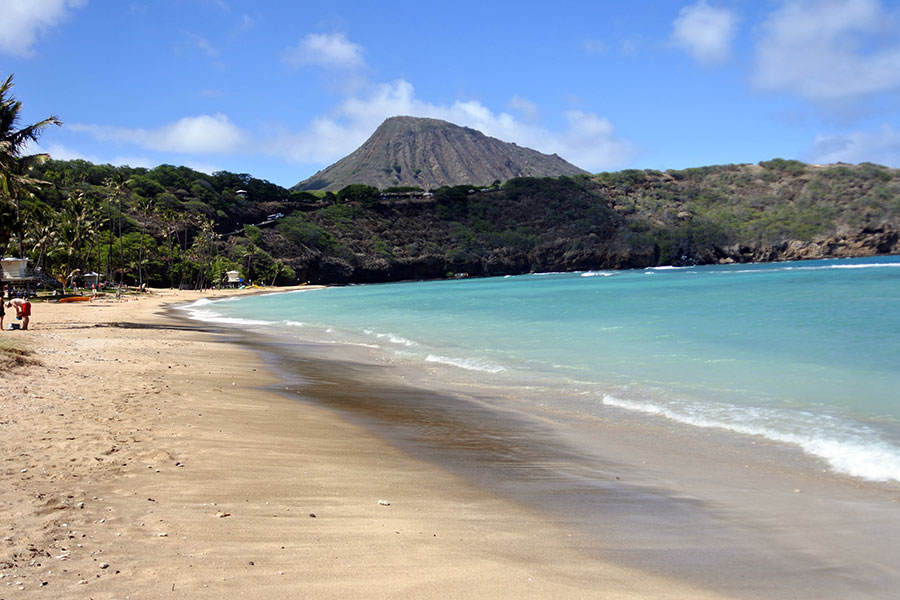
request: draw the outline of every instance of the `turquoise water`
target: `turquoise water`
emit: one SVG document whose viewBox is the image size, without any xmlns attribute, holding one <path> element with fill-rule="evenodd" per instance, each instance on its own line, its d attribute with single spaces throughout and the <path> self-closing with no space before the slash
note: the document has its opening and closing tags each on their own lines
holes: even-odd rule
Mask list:
<svg viewBox="0 0 900 600">
<path fill-rule="evenodd" d="M 715 427 L 792 444 L 828 462 L 834 471 L 881 482 L 900 478 L 900 256 L 863 259 L 533 275 L 499 278 L 355 286 L 199 302 L 187 308 L 194 318 L 317 341 L 369 347 L 385 362 L 421 368 L 439 386 L 456 382 L 497 387 L 526 407 L 542 407 L 586 417 L 608 415 L 611 410 L 625 410 L 700 427 Z"/>
</svg>

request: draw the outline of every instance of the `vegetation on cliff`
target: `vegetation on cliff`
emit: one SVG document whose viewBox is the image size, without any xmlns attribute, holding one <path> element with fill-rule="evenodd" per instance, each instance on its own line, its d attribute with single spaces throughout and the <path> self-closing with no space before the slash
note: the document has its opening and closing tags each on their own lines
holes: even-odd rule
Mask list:
<svg viewBox="0 0 900 600">
<path fill-rule="evenodd" d="M 818 166 L 776 159 L 756 165 L 730 165 L 671 171 L 636 170 L 555 178 L 517 178 L 490 187 L 446 186 L 428 193 L 414 189 L 383 191 L 357 183 L 334 194 L 291 191 L 245 174 L 219 172 L 211 175 L 168 165 L 147 169 L 50 160 L 33 168 L 30 176 L 47 182 L 20 198 L 20 215 L 5 209 L 2 244 L 18 254 L 18 238 L 10 233 L 21 232 L 21 249 L 34 265 L 55 277 L 90 271 L 102 272 L 109 281 L 160 286 L 202 286 L 220 283 L 228 270 L 240 270 L 244 278 L 268 283 L 319 282 L 368 282 L 442 277 L 448 274 L 497 275 L 544 271 L 618 268 L 869 255 L 900 252 L 900 171 L 871 164 Z"/>
<path fill-rule="evenodd" d="M 19 102 L 10 95 L 11 77 L 0 88 L 0 248 L 5 256 L 25 256 L 46 282 L 74 282 L 91 270 L 102 274 L 107 282 L 154 286 L 199 287 L 221 284 L 228 270 L 240 271 L 244 279 L 267 283 L 323 282 L 366 282 L 433 278 L 463 273 L 475 276 L 539 272 L 854 256 L 900 253 L 900 171 L 872 164 L 818 166 L 778 158 L 755 165 L 714 166 L 674 171 L 630 170 L 589 175 L 561 160 L 499 142 L 473 131 L 428 119 L 388 119 L 386 130 L 413 126 L 428 134 L 463 135 L 465 143 L 442 145 L 433 170 L 447 173 L 481 155 L 482 162 L 547 159 L 576 173 L 568 176 L 499 178 L 491 184 L 442 186 L 429 191 L 415 184 L 379 189 L 364 180 L 352 181 L 336 192 L 289 190 L 246 174 L 219 172 L 208 174 L 165 164 L 152 169 L 96 165 L 82 160 L 58 161 L 44 155 L 22 156 L 27 142 L 35 141 L 41 129 L 60 121 L 55 117 L 18 129 Z M 421 150 L 407 140 L 396 156 L 415 156 Z M 399 166 L 389 168 L 392 184 L 404 184 Z"/>
</svg>

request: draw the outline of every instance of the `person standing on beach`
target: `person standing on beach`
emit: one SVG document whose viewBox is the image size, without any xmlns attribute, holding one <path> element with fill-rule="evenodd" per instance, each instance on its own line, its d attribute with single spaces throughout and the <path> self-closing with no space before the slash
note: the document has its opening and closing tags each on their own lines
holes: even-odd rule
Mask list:
<svg viewBox="0 0 900 600">
<path fill-rule="evenodd" d="M 31 314 L 31 302 L 26 299 L 18 298 L 14 298 L 6 303 L 6 308 L 15 308 L 17 316 L 17 319 L 21 319 L 22 323 L 21 329 L 27 331 Z"/>
<path fill-rule="evenodd" d="M 5 314 L 5 311 L 4 304 L 1 299 L 0 302 L 0 331 L 4 330 L 3 329 L 3 322 Z"/>
</svg>

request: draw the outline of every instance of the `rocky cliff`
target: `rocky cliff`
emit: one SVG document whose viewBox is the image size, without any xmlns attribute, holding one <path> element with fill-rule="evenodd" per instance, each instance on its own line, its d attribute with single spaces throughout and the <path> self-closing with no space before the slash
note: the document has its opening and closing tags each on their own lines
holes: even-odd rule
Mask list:
<svg viewBox="0 0 900 600">
<path fill-rule="evenodd" d="M 375 281 L 440 277 L 461 271 L 472 275 L 497 275 L 532 272 L 766 261 L 900 254 L 900 171 L 870 164 L 818 166 L 776 159 L 755 165 L 729 165 L 663 172 L 634 170 L 559 178 L 519 178 L 484 191 L 462 186 L 437 190 L 432 198 L 383 198 L 366 203 L 350 202 L 324 206 L 283 222 L 269 237 L 273 244 L 282 235 L 297 243 L 278 252 L 293 257 L 291 264 L 301 278 L 326 282 Z M 303 236 L 287 233 L 294 227 L 322 232 L 305 244 Z"/>
</svg>

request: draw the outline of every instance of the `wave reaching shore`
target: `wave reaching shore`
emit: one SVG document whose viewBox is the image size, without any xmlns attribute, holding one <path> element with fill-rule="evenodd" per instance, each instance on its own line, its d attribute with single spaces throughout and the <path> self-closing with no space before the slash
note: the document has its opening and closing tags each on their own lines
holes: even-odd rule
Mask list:
<svg viewBox="0 0 900 600">
<path fill-rule="evenodd" d="M 185 308 L 194 319 L 255 329 L 267 335 L 373 348 L 382 362 L 430 373 L 444 388 L 458 383 L 501 387 L 525 404 L 600 418 L 613 407 L 700 427 L 722 429 L 791 444 L 825 461 L 835 471 L 868 480 L 900 482 L 900 410 L 894 392 L 900 385 L 900 340 L 886 333 L 900 329 L 900 260 L 896 256 L 869 259 L 707 267 L 659 268 L 633 271 L 571 274 L 558 273 L 460 282 L 454 281 L 364 286 L 212 304 L 204 302 Z"/>
<path fill-rule="evenodd" d="M 0 498 L 5 529 L 0 558 L 0 585 L 15 597 L 123 596 L 213 598 L 264 593 L 272 597 L 312 597 L 683 598 L 891 598 L 900 582 L 897 546 L 899 489 L 890 483 L 865 483 L 822 470 L 822 463 L 760 438 L 740 438 L 718 430 L 676 427 L 626 411 L 607 413 L 600 421 L 566 410 L 563 428 L 546 412 L 529 415 L 505 399 L 504 387 L 457 383 L 436 389 L 423 386 L 419 370 L 372 359 L 375 348 L 262 336 L 238 327 L 182 320 L 183 311 L 160 313 L 165 304 L 196 301 L 200 294 L 180 293 L 129 303 L 102 305 L 35 305 L 34 330 L 9 334 L 33 350 L 42 365 L 2 373 L 0 405 L 4 466 Z M 479 377 L 497 374 L 460 369 Z"/>
<path fill-rule="evenodd" d="M 227 336 L 161 312 L 167 304 L 197 300 L 201 293 L 162 291 L 154 297 L 120 304 L 36 304 L 29 332 L 7 332 L 41 364 L 0 372 L 0 447 L 4 461 L 0 476 L 0 598 L 215 598 L 243 596 L 341 598 L 470 598 L 581 598 L 599 593 L 611 598 L 718 598 L 717 594 L 687 582 L 675 581 L 596 559 L 575 547 L 565 528 L 395 448 L 328 409 L 316 407 L 296 395 L 289 397 L 253 351 Z"/>
<path fill-rule="evenodd" d="M 514 298 L 492 303 L 497 287 L 515 287 L 525 298 L 546 297 L 547 287 L 594 279 L 605 285 L 629 277 L 609 293 L 619 302 L 643 302 L 638 317 L 667 327 L 679 319 L 662 317 L 645 308 L 658 294 L 626 295 L 623 285 L 678 275 L 666 283 L 666 291 L 700 301 L 695 282 L 707 275 L 714 280 L 711 297 L 718 302 L 735 292 L 734 274 L 762 278 L 768 293 L 786 285 L 798 306 L 809 300 L 793 281 L 770 282 L 780 274 L 836 272 L 872 274 L 893 287 L 894 261 L 868 268 L 859 264 L 740 266 L 741 274 L 722 269 L 690 269 L 621 273 L 597 279 L 561 274 L 471 282 L 434 282 L 332 289 L 288 298 L 275 296 L 228 304 L 224 314 L 265 320 L 266 326 L 241 325 L 243 340 L 262 353 L 287 382 L 287 391 L 347 416 L 414 456 L 422 457 L 482 487 L 536 509 L 570 528 L 574 544 L 596 558 L 694 583 L 733 598 L 841 598 L 860 594 L 887 598 L 900 580 L 900 554 L 893 541 L 900 530 L 893 454 L 871 451 L 894 444 L 890 413 L 874 420 L 866 411 L 883 405 L 864 397 L 848 412 L 838 403 L 806 402 L 796 396 L 763 406 L 737 405 L 747 391 L 721 382 L 743 376 L 734 366 L 747 356 L 676 352 L 632 347 L 635 318 L 616 311 L 599 330 L 614 347 L 605 357 L 612 366 L 633 368 L 645 377 L 640 381 L 616 379 L 611 369 L 604 380 L 589 380 L 578 361 L 510 351 L 530 348 L 528 340 L 559 334 L 559 319 L 523 318 Z M 836 356 L 827 348 L 818 358 L 803 354 L 804 364 L 787 364 L 783 356 L 803 340 L 775 339 L 781 353 L 763 366 L 777 374 L 802 374 L 816 391 L 846 372 L 847 365 L 813 366 Z M 530 325 L 515 327 L 515 344 L 499 345 L 505 334 L 492 307 Z M 762 301 L 753 309 L 773 320 L 775 329 L 797 314 L 772 314 Z M 876 358 L 856 355 L 844 363 L 875 365 L 898 358 L 890 353 Z M 744 326 L 740 340 L 751 345 L 769 341 Z M 588 328 L 571 304 L 555 302 L 552 311 L 575 313 L 579 327 Z M 704 378 L 711 365 L 730 367 L 710 380 Z M 611 309 L 595 300 L 585 305 L 602 314 Z M 402 324 L 385 302 L 399 302 Z M 660 367 L 666 372 L 650 381 L 644 374 Z M 730 331 L 715 323 L 710 328 L 727 339 Z M 848 335 L 843 352 L 862 342 Z M 798 432 L 807 437 L 779 437 L 779 431 Z M 489 339 L 491 346 L 472 346 L 472 339 Z M 566 338 L 573 349 L 584 350 L 572 336 Z M 304 323 L 285 332 L 287 320 Z M 446 307 L 470 309 L 464 317 Z M 697 314 L 716 316 L 701 304 Z M 872 297 L 892 294 L 881 288 Z"/>
</svg>

